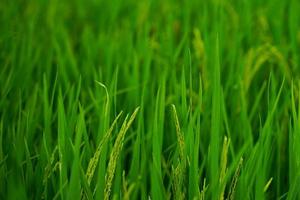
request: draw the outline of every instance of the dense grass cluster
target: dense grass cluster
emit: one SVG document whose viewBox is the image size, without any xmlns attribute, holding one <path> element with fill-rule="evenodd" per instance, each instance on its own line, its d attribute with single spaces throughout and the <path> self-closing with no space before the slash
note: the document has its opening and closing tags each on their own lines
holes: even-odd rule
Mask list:
<svg viewBox="0 0 300 200">
<path fill-rule="evenodd" d="M 300 26 L 300 0 L 195 0 L 184 1 L 176 0 L 150 1 L 88 0 L 0 0 L 0 199 L 154 199 L 300 199 Z"/>
</svg>

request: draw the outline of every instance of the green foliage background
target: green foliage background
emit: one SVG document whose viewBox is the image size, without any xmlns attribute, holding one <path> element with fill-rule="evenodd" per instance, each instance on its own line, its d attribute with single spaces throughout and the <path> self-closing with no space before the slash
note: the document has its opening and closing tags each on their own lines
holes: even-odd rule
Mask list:
<svg viewBox="0 0 300 200">
<path fill-rule="evenodd" d="M 0 199 L 218 199 L 300 199 L 300 101 L 299 94 L 300 2 L 296 0 L 206 0 L 123 1 L 69 0 L 0 0 Z"/>
</svg>

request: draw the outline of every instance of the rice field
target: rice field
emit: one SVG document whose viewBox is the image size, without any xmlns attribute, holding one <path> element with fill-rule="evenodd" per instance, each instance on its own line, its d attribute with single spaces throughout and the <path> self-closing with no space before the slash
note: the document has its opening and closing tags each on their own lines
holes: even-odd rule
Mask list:
<svg viewBox="0 0 300 200">
<path fill-rule="evenodd" d="M 178 199 L 207 200 L 259 199 L 295 200 L 300 199 L 300 10 L 300 0 L 190 0 L 186 1 L 174 0 L 123 0 L 73 0 L 0 0 L 0 200 L 58 199 L 151 200 Z"/>
</svg>

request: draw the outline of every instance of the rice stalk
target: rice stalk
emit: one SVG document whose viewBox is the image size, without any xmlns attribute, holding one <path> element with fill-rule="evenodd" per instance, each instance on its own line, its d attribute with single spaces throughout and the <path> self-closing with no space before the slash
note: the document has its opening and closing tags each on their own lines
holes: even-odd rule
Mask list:
<svg viewBox="0 0 300 200">
<path fill-rule="evenodd" d="M 104 196 L 104 200 L 109 200 L 110 195 L 116 167 L 119 156 L 122 149 L 125 136 L 127 131 L 130 127 L 136 117 L 137 114 L 139 110 L 139 106 L 138 108 L 136 108 L 134 112 L 131 116 L 128 122 L 127 123 L 128 115 L 126 117 L 122 125 L 120 132 L 119 132 L 117 137 L 110 155 L 110 157 L 106 174 L 105 179 L 105 183 Z"/>
<path fill-rule="evenodd" d="M 173 116 L 175 123 L 177 137 L 177 141 L 179 145 L 179 158 L 182 163 L 185 164 L 186 159 L 185 154 L 185 144 L 183 135 L 181 131 L 179 122 L 176 109 L 175 105 L 172 105 L 173 115 Z"/>
<path fill-rule="evenodd" d="M 107 142 L 110 137 L 113 130 L 118 120 L 121 116 L 123 112 L 121 111 L 115 119 L 109 129 L 101 140 L 94 154 L 94 155 L 89 162 L 86 174 L 87 179 L 88 183 L 89 184 L 90 184 L 94 175 L 95 170 L 99 161 L 100 155 L 103 149 L 104 144 Z"/>
<path fill-rule="evenodd" d="M 258 71 L 262 68 L 264 63 L 274 60 L 278 65 L 279 69 L 285 76 L 290 83 L 291 81 L 291 70 L 289 65 L 285 59 L 282 53 L 274 46 L 269 44 L 265 44 L 255 49 L 250 49 L 247 55 L 245 66 L 244 75 L 244 81 L 246 93 L 248 91 L 252 82 Z"/>
<path fill-rule="evenodd" d="M 128 186 L 128 183 L 125 176 L 125 171 L 123 171 L 122 175 L 123 191 L 124 193 L 122 199 L 126 200 L 130 200 L 130 196 L 134 189 L 136 185 L 135 183 L 132 184 Z"/>
<path fill-rule="evenodd" d="M 47 181 L 47 180 L 50 176 L 53 168 L 52 166 L 55 160 L 55 156 L 58 151 L 58 146 L 56 145 L 51 155 L 50 160 L 47 165 L 45 169 L 45 171 L 43 180 L 43 184 L 45 185 Z"/>
<path fill-rule="evenodd" d="M 229 191 L 227 198 L 227 200 L 233 200 L 234 198 L 235 193 L 236 189 L 236 187 L 240 173 L 243 162 L 243 158 L 241 158 L 239 162 L 236 170 L 231 183 Z"/>
<path fill-rule="evenodd" d="M 205 200 L 205 194 L 208 188 L 208 186 L 206 184 L 206 178 L 204 178 L 203 186 L 202 189 L 199 194 L 199 199 L 201 200 Z"/>
<path fill-rule="evenodd" d="M 185 199 L 185 194 L 184 183 L 185 179 L 186 169 L 185 145 L 184 138 L 181 131 L 179 122 L 177 114 L 175 105 L 172 105 L 173 115 L 173 116 L 175 123 L 177 137 L 177 141 L 179 145 L 179 162 L 175 168 L 173 166 L 172 169 L 172 182 L 173 190 L 175 197 L 175 199 Z"/>
<path fill-rule="evenodd" d="M 219 183 L 221 188 L 219 199 L 222 200 L 224 200 L 225 182 L 225 178 L 227 171 L 227 158 L 228 150 L 230 142 L 231 141 L 227 139 L 227 137 L 224 138 L 222 153 L 221 156 L 221 167 Z"/>
</svg>

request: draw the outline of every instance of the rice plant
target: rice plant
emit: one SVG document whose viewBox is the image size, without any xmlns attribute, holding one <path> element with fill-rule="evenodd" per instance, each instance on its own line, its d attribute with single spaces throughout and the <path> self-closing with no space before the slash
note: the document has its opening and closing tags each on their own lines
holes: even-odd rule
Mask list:
<svg viewBox="0 0 300 200">
<path fill-rule="evenodd" d="M 0 200 L 17 199 L 123 199 L 127 200 L 194 199 L 204 200 L 209 199 L 229 200 L 242 199 L 300 199 L 300 25 L 300 0 L 190 0 L 186 1 L 174 0 L 109 1 L 99 0 L 51 0 L 0 0 Z"/>
</svg>

